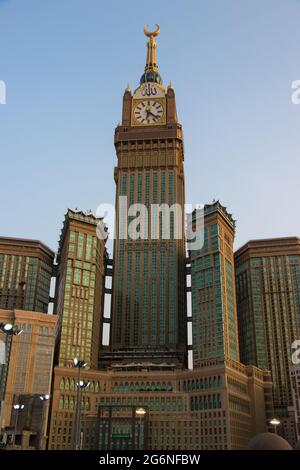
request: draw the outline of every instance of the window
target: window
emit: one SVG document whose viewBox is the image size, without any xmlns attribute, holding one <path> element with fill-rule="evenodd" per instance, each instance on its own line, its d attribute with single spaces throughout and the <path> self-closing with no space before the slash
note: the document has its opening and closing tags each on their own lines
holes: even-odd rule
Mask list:
<svg viewBox="0 0 300 470">
<path fill-rule="evenodd" d="M 76 284 L 79 285 L 81 281 L 81 270 L 77 268 L 75 269 L 74 270 L 74 277 L 73 281 L 75 285 Z"/>
</svg>

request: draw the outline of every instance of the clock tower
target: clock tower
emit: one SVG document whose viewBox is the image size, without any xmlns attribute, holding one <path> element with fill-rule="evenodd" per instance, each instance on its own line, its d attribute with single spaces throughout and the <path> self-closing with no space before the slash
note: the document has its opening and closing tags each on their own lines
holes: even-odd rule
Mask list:
<svg viewBox="0 0 300 470">
<path fill-rule="evenodd" d="M 164 88 L 156 60 L 156 37 L 161 30 L 158 25 L 154 32 L 149 32 L 145 26 L 144 33 L 148 37 L 146 66 L 137 89 L 133 93 L 128 86 L 123 97 L 122 121 L 115 131 L 115 145 L 118 162 L 114 175 L 116 186 L 116 231 L 114 245 L 114 258 L 112 312 L 110 336 L 110 352 L 105 354 L 105 362 L 109 361 L 111 367 L 154 369 L 185 367 L 187 338 L 186 323 L 185 266 L 185 221 L 184 208 L 185 198 L 183 161 L 184 157 L 182 128 L 177 117 L 175 95 L 172 85 Z M 130 225 L 137 205 L 142 207 L 135 214 L 139 221 L 140 236 L 131 237 L 127 229 Z M 168 224 L 168 230 L 163 230 Z"/>
</svg>

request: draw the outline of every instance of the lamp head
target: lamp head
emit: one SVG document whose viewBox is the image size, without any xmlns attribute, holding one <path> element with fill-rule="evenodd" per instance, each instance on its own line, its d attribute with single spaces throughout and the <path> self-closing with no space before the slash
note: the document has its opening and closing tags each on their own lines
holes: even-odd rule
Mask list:
<svg viewBox="0 0 300 470">
<path fill-rule="evenodd" d="M 8 334 L 10 334 L 12 332 L 13 328 L 13 324 L 9 323 L 5 323 L 1 322 L 0 325 L 0 329 L 3 333 Z"/>
<path fill-rule="evenodd" d="M 49 400 L 50 396 L 51 395 L 45 394 L 47 395 L 42 395 L 39 397 L 41 401 L 45 401 Z"/>
<path fill-rule="evenodd" d="M 81 381 L 77 382 L 77 387 L 81 389 L 84 389 L 88 387 L 90 383 L 89 381 L 79 380 Z"/>
<path fill-rule="evenodd" d="M 273 418 L 270 422 L 270 424 L 271 424 L 275 426 L 279 425 L 280 423 L 280 422 L 277 418 Z"/>
<path fill-rule="evenodd" d="M 24 409 L 24 406 L 26 405 L 22 404 L 14 404 L 13 406 L 14 410 L 20 410 Z"/>
<path fill-rule="evenodd" d="M 87 366 L 87 362 L 83 360 L 79 359 L 76 356 L 73 360 L 73 363 L 74 367 L 81 368 L 83 368 Z"/>
<path fill-rule="evenodd" d="M 15 327 L 14 330 L 14 335 L 18 336 L 23 333 L 24 330 L 22 329 L 19 330 L 19 329 Z"/>
</svg>

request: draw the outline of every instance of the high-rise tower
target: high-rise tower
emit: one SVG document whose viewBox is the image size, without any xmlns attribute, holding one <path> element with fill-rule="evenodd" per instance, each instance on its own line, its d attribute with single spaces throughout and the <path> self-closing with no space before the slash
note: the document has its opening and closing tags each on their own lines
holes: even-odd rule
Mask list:
<svg viewBox="0 0 300 470">
<path fill-rule="evenodd" d="M 243 363 L 256 365 L 262 369 L 268 369 L 272 372 L 274 406 L 276 415 L 282 423 L 278 430 L 291 444 L 295 445 L 295 426 L 294 419 L 290 417 L 289 408 L 293 405 L 290 375 L 290 369 L 293 365 L 292 358 L 292 343 L 300 337 L 300 240 L 296 237 L 279 238 L 249 241 L 235 253 L 237 301 L 240 347 L 241 359 Z"/>
<path fill-rule="evenodd" d="M 192 293 L 193 331 L 193 360 L 194 368 L 202 367 L 213 360 L 223 361 L 227 359 L 239 361 L 238 329 L 237 320 L 235 287 L 233 247 L 235 228 L 235 223 L 232 216 L 218 201 L 204 206 L 204 243 L 202 249 L 191 251 Z M 192 217 L 194 222 L 197 213 L 195 210 Z"/>
<path fill-rule="evenodd" d="M 174 88 L 170 85 L 167 89 L 163 87 L 156 60 L 156 43 L 155 38 L 159 33 L 158 25 L 156 31 L 149 33 L 145 26 L 144 31 L 148 38 L 146 66 L 138 87 L 133 93 L 127 88 L 123 97 L 122 123 L 115 129 L 115 145 L 118 161 L 115 171 L 116 193 L 116 236 L 114 246 L 114 265 L 111 340 L 111 351 L 119 363 L 133 363 L 147 362 L 154 366 L 165 362 L 180 365 L 185 363 L 186 341 L 185 273 L 184 204 L 185 200 L 183 163 L 184 157 L 182 129 L 177 117 Z M 130 233 L 131 223 L 138 225 L 139 235 L 134 237 Z M 143 204 L 140 212 L 134 204 Z M 170 215 L 169 231 L 167 225 L 168 211 Z M 162 215 L 164 208 L 167 212 Z"/>
<path fill-rule="evenodd" d="M 59 315 L 59 349 L 57 353 L 57 362 L 60 367 L 73 365 L 73 357 L 83 358 L 88 364 L 89 368 L 96 369 L 98 365 L 98 358 L 100 342 L 102 335 L 102 313 L 104 290 L 104 276 L 106 256 L 105 242 L 97 238 L 96 227 L 100 220 L 91 213 L 83 213 L 82 211 L 69 209 L 66 214 L 59 244 L 55 307 L 55 313 Z"/>
</svg>

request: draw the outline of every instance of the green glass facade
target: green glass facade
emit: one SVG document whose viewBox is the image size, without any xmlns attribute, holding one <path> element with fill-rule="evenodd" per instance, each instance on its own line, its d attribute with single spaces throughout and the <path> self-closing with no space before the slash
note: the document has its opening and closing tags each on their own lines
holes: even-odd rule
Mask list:
<svg viewBox="0 0 300 470">
<path fill-rule="evenodd" d="M 219 202 L 211 205 L 206 205 L 204 211 L 204 244 L 200 250 L 191 251 L 191 271 L 193 330 L 193 361 L 194 367 L 199 367 L 207 361 L 226 357 L 239 361 L 239 356 L 234 277 L 233 254 L 234 222 Z"/>
<path fill-rule="evenodd" d="M 236 278 L 240 340 L 241 360 L 246 364 L 253 364 L 263 369 L 268 369 L 272 371 L 274 403 L 277 406 L 292 405 L 292 399 L 289 369 L 292 364 L 291 360 L 292 352 L 291 346 L 294 340 L 300 338 L 300 255 L 280 255 L 252 257 L 236 267 Z"/>
<path fill-rule="evenodd" d="M 184 253 L 184 236 L 179 240 L 175 238 L 175 218 L 171 210 L 170 227 L 170 239 L 163 239 L 163 221 L 162 217 L 156 219 L 151 217 L 151 209 L 153 204 L 166 204 L 170 207 L 177 202 L 183 207 L 184 183 L 183 178 L 178 175 L 177 169 L 169 170 L 162 168 L 151 170 L 145 168 L 141 171 L 135 170 L 120 170 L 117 185 L 117 196 L 127 196 L 128 207 L 135 203 L 141 203 L 148 209 L 147 220 L 143 218 L 139 228 L 140 236 L 136 241 L 129 238 L 125 240 L 119 239 L 115 240 L 114 257 L 114 268 L 112 321 L 111 340 L 112 349 L 149 348 L 159 349 L 168 348 L 175 351 L 180 343 L 183 349 L 186 342 L 185 321 L 186 312 L 184 290 L 185 286 L 184 267 L 185 258 Z M 117 212 L 117 230 L 122 224 L 126 225 L 126 219 L 122 213 Z M 150 235 L 154 232 L 158 234 L 156 239 Z M 127 221 L 130 227 L 131 220 L 130 216 Z M 183 228 L 183 214 L 180 222 Z"/>
<path fill-rule="evenodd" d="M 291 238 L 271 239 L 251 241 L 238 250 L 235 255 L 237 300 L 241 361 L 246 364 L 252 364 L 271 371 L 273 387 L 274 413 L 281 422 L 278 432 L 294 446 L 296 441 L 296 432 L 294 418 L 289 409 L 293 404 L 290 371 L 292 365 L 292 343 L 300 337 L 300 239 L 289 237 Z"/>
</svg>

